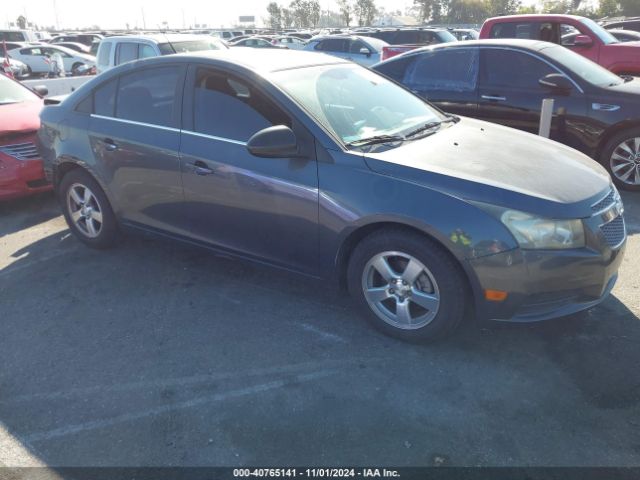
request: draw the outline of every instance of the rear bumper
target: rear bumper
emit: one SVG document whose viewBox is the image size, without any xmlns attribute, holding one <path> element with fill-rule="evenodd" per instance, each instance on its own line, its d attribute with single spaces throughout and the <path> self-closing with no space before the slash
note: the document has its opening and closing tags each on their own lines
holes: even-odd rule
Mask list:
<svg viewBox="0 0 640 480">
<path fill-rule="evenodd" d="M 473 260 L 469 262 L 476 275 L 479 285 L 477 289 L 476 307 L 477 317 L 485 319 L 518 322 L 533 322 L 560 317 L 591 308 L 604 300 L 614 287 L 626 244 L 626 240 L 620 247 L 599 252 L 588 248 L 555 252 L 545 251 L 529 251 L 515 250 Z M 486 289 L 508 291 L 507 299 L 501 302 L 486 301 L 483 294 Z"/>
<path fill-rule="evenodd" d="M 0 200 L 8 200 L 50 190 L 52 189 L 52 184 L 45 178 L 43 169 L 42 160 L 20 160 L 4 155 L 0 154 Z"/>
</svg>

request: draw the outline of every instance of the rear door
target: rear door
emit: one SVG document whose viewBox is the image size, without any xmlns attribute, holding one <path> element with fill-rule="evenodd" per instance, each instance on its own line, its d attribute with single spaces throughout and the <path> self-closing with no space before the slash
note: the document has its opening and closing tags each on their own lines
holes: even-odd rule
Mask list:
<svg viewBox="0 0 640 480">
<path fill-rule="evenodd" d="M 477 116 L 478 98 L 479 48 L 456 48 L 454 49 L 439 49 L 415 55 L 415 61 L 409 65 L 401 82 L 411 90 L 437 106 L 445 112 L 473 117 Z"/>
<path fill-rule="evenodd" d="M 183 198 L 179 158 L 181 99 L 186 67 L 176 64 L 143 69 L 117 77 L 96 89 L 93 95 L 93 111 L 90 122 L 90 143 L 102 178 L 107 180 L 109 189 L 117 202 L 119 214 L 125 221 L 157 229 L 181 233 Z"/>
<path fill-rule="evenodd" d="M 197 239 L 237 253 L 315 275 L 318 268 L 318 179 L 313 137 L 264 92 L 249 81 L 220 69 L 194 65 L 190 69 L 185 90 L 184 128 L 182 134 L 181 157 L 186 217 L 190 223 L 190 230 Z M 284 124 L 291 127 L 296 134 L 305 158 L 258 158 L 249 153 L 245 144 L 253 134 L 267 127 Z"/>
<path fill-rule="evenodd" d="M 317 50 L 335 56 L 346 59 L 349 59 L 350 54 L 349 53 L 350 40 L 347 38 L 330 38 L 321 41 L 315 48 Z"/>
<path fill-rule="evenodd" d="M 574 147 L 580 145 L 581 129 L 587 112 L 586 97 L 577 87 L 567 94 L 559 94 L 541 86 L 538 80 L 551 73 L 564 73 L 538 56 L 523 51 L 499 48 L 481 48 L 481 60 L 478 118 L 537 134 L 539 130 L 540 115 L 542 102 L 545 98 L 554 99 L 554 113 L 551 127 L 551 138 Z"/>
</svg>

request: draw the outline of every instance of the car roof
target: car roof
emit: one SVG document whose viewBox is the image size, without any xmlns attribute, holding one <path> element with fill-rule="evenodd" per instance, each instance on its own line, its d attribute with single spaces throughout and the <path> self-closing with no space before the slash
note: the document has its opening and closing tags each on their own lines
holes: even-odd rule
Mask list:
<svg viewBox="0 0 640 480">
<path fill-rule="evenodd" d="M 542 20 L 561 20 L 572 19 L 578 21 L 582 20 L 586 17 L 566 14 L 521 14 L 519 15 L 508 15 L 497 17 L 493 17 L 486 20 L 485 23 L 497 23 L 518 21 L 535 20 L 539 21 Z"/>
<path fill-rule="evenodd" d="M 498 46 L 508 48 L 515 48 L 523 50 L 536 51 L 538 52 L 551 47 L 559 47 L 558 44 L 536 40 L 516 39 L 486 39 L 484 40 L 468 40 L 461 42 L 453 42 L 443 43 L 427 46 L 412 50 L 400 55 L 393 57 L 386 61 L 392 62 L 395 59 L 405 58 L 412 55 L 418 54 L 422 52 L 444 49 L 479 47 L 493 47 Z"/>
<path fill-rule="evenodd" d="M 316 66 L 341 64 L 354 66 L 353 62 L 333 56 L 320 53 L 296 50 L 274 49 L 265 49 L 257 56 L 254 49 L 234 49 L 232 50 L 216 50 L 197 52 L 189 52 L 164 56 L 152 57 L 127 63 L 101 74 L 101 76 L 108 76 L 120 74 L 132 69 L 145 66 L 159 65 L 177 62 L 209 63 L 233 68 L 239 68 L 263 74 L 285 70 Z"/>
</svg>

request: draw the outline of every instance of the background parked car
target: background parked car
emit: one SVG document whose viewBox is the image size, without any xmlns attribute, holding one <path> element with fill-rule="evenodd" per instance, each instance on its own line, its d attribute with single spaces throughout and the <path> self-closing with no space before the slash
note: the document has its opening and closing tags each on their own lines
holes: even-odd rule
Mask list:
<svg viewBox="0 0 640 480">
<path fill-rule="evenodd" d="M 100 34 L 84 33 L 82 34 L 60 35 L 50 40 L 50 43 L 54 45 L 65 42 L 69 42 L 80 43 L 90 47 L 93 42 L 102 40 L 104 36 Z"/>
<path fill-rule="evenodd" d="M 80 43 L 74 42 L 61 42 L 54 44 L 57 46 L 64 47 L 73 50 L 77 52 L 95 56 L 96 55 L 91 53 L 91 47 L 85 45 Z"/>
<path fill-rule="evenodd" d="M 91 67 L 95 66 L 95 57 L 87 54 L 77 52 L 73 50 L 57 45 L 48 45 L 36 45 L 9 51 L 11 57 L 21 61 L 27 65 L 30 74 L 48 74 L 50 70 L 50 62 L 49 57 L 57 53 L 62 57 L 65 72 L 73 75 L 80 67 L 85 66 Z"/>
<path fill-rule="evenodd" d="M 377 38 L 387 42 L 390 46 L 385 46 L 382 50 L 381 60 L 385 60 L 392 57 L 419 47 L 429 45 L 457 41 L 457 39 L 449 30 L 442 28 L 405 28 L 401 29 L 385 29 L 364 31 L 361 35 Z"/>
<path fill-rule="evenodd" d="M 382 63 L 372 68 L 399 82 L 447 112 L 483 119 L 534 133 L 538 132 L 541 105 L 544 98 L 551 98 L 555 101 L 551 132 L 551 138 L 584 152 L 607 168 L 617 185 L 628 190 L 640 190 L 640 81 L 629 81 L 621 78 L 583 57 L 567 49 L 550 43 L 524 40 L 485 40 L 464 42 L 420 49 Z"/>
<path fill-rule="evenodd" d="M 361 65 L 368 66 L 372 66 L 380 61 L 382 48 L 388 45 L 387 43 L 376 38 L 346 35 L 331 35 L 315 37 L 308 41 L 304 48 L 305 51 L 316 51 L 352 61 Z"/>
<path fill-rule="evenodd" d="M 40 125 L 39 114 L 43 106 L 43 101 L 41 97 L 18 82 L 0 74 L 0 200 L 6 200 L 52 189 L 51 184 L 45 180 L 41 157 L 36 147 L 35 141 L 36 133 Z M 44 90 L 40 91 L 45 94 Z"/>
<path fill-rule="evenodd" d="M 622 21 L 605 23 L 604 28 L 608 30 L 611 29 L 620 29 L 636 31 L 640 32 L 640 18 L 631 19 Z"/>
<path fill-rule="evenodd" d="M 289 35 L 284 36 L 277 36 L 271 41 L 277 45 L 283 46 L 289 49 L 294 50 L 300 50 L 304 49 L 304 47 L 307 41 L 306 40 Z"/>
<path fill-rule="evenodd" d="M 608 29 L 609 33 L 611 33 L 618 41 L 623 42 L 640 42 L 640 32 L 635 31 L 631 30 L 613 29 Z"/>
<path fill-rule="evenodd" d="M 228 49 L 227 45 L 221 40 L 209 36 L 178 34 L 159 34 L 155 35 L 115 36 L 104 38 L 98 47 L 97 64 L 97 74 L 121 64 L 138 59 L 179 53 L 210 50 Z"/>
<path fill-rule="evenodd" d="M 254 37 L 247 38 L 243 39 L 228 44 L 232 47 L 243 47 L 258 48 L 262 49 L 279 48 L 287 48 L 286 46 L 272 43 L 272 41 L 269 41 L 262 38 Z"/>
<path fill-rule="evenodd" d="M 560 44 L 584 56 L 617 74 L 624 75 L 640 75 L 640 44 L 626 43 L 621 43 L 609 32 L 592 20 L 584 17 L 568 15 L 548 15 L 515 15 L 491 18 L 485 21 L 480 32 L 480 39 L 488 39 L 511 38 L 540 40 Z M 575 36 L 566 36 L 576 32 Z"/>
<path fill-rule="evenodd" d="M 8 42 L 39 42 L 39 39 L 33 30 L 17 29 L 9 29 L 7 30 L 0 30 L 0 41 L 4 40 Z"/>
<path fill-rule="evenodd" d="M 479 31 L 472 29 L 461 29 L 451 28 L 453 29 L 446 29 L 451 33 L 460 41 L 471 40 L 475 40 L 479 38 Z"/>
</svg>

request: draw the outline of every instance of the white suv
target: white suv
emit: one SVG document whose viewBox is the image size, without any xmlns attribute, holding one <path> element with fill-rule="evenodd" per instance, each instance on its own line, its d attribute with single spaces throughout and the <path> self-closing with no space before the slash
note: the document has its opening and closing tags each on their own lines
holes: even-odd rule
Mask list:
<svg viewBox="0 0 640 480">
<path fill-rule="evenodd" d="M 153 35 L 118 36 L 104 38 L 100 43 L 97 53 L 97 73 L 103 72 L 123 63 L 143 58 L 187 52 L 227 49 L 229 48 L 220 40 L 209 36 L 178 34 L 155 34 Z"/>
</svg>

